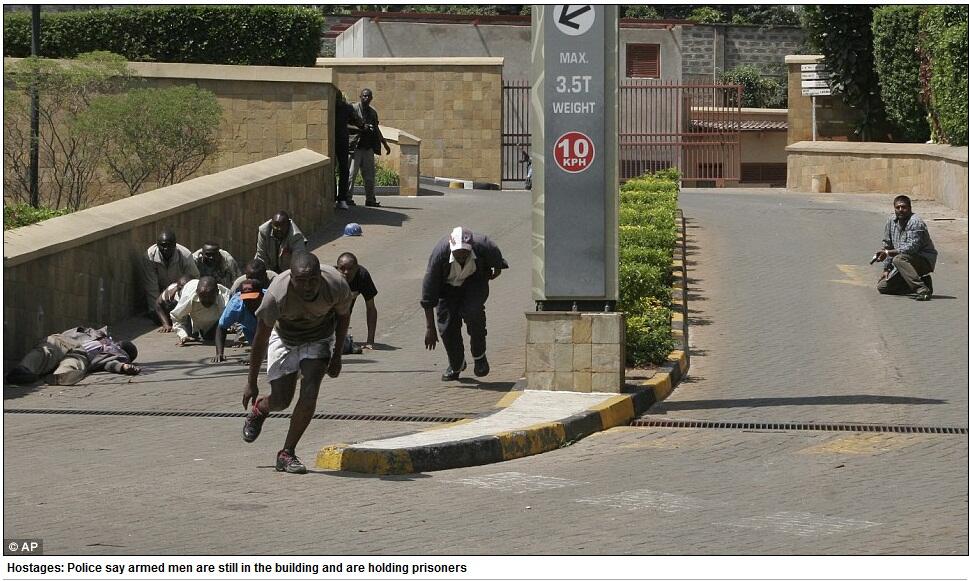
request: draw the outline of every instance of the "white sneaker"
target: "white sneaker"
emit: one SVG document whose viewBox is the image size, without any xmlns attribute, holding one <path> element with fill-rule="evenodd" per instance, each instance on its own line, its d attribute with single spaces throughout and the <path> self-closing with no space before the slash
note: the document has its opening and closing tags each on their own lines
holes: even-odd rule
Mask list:
<svg viewBox="0 0 969 581">
<path fill-rule="evenodd" d="M 348 210 L 348 204 L 344 201 L 338 201 L 335 207 L 337 209 L 344 210 Z"/>
</svg>

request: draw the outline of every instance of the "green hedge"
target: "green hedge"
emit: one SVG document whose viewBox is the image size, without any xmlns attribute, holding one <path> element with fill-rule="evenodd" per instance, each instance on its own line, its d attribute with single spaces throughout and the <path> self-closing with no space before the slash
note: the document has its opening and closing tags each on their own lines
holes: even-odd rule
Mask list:
<svg viewBox="0 0 969 581">
<path fill-rule="evenodd" d="M 922 12 L 919 24 L 921 38 L 920 45 L 930 60 L 931 74 L 929 82 L 930 96 L 930 111 L 936 123 L 937 140 L 959 146 L 967 145 L 967 13 L 967 7 L 963 5 L 934 5 L 928 7 Z"/>
<path fill-rule="evenodd" d="M 316 9 L 286 6 L 184 6 L 129 8 L 53 13 L 42 13 L 40 57 L 69 58 L 85 52 L 108 51 L 120 54 L 130 61 L 143 61 L 247 65 L 314 66 L 321 42 L 323 18 Z M 30 12 L 4 14 L 4 55 L 23 58 L 30 55 Z"/>
<path fill-rule="evenodd" d="M 926 109 L 919 100 L 920 86 L 919 76 L 918 33 L 919 15 L 923 8 L 911 5 L 879 6 L 874 10 L 872 23 L 874 60 L 879 79 L 887 119 L 895 127 L 896 141 L 926 142 L 930 136 Z"/>
<path fill-rule="evenodd" d="M 625 183 L 620 192 L 619 227 L 619 286 L 620 306 L 627 314 L 626 345 L 626 364 L 634 366 L 663 363 L 675 346 L 671 326 L 671 261 L 678 231 L 676 215 L 679 175 L 675 170 L 665 170 L 656 174 L 640 176 Z"/>
</svg>

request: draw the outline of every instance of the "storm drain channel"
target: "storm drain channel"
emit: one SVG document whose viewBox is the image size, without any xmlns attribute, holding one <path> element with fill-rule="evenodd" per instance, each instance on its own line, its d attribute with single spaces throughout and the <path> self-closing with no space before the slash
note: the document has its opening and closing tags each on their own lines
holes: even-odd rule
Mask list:
<svg viewBox="0 0 969 581">
<path fill-rule="evenodd" d="M 123 410 L 65 409 L 18 408 L 3 409 L 4 414 L 76 415 L 112 416 L 165 417 L 226 418 L 240 418 L 246 416 L 246 412 L 201 411 L 159 411 Z M 390 415 L 372 414 L 339 414 L 318 412 L 313 415 L 313 419 L 322 420 L 399 422 L 453 423 L 466 419 L 471 416 Z M 291 418 L 291 412 L 270 412 L 269 417 Z"/>
<path fill-rule="evenodd" d="M 897 433 L 908 434 L 944 434 L 967 435 L 967 427 L 914 426 L 878 424 L 798 423 L 742 422 L 695 421 L 685 420 L 651 419 L 641 417 L 632 421 L 630 425 L 637 427 L 678 428 L 767 431 L 802 431 L 847 432 Z"/>
</svg>

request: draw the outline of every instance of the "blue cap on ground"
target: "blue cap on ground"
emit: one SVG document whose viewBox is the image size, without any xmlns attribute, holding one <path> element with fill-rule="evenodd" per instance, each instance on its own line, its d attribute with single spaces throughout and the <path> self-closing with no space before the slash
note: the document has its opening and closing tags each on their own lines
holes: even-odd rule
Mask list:
<svg viewBox="0 0 969 581">
<path fill-rule="evenodd" d="M 361 226 L 357 223 L 348 223 L 344 229 L 344 236 L 362 236 L 362 230 Z"/>
</svg>

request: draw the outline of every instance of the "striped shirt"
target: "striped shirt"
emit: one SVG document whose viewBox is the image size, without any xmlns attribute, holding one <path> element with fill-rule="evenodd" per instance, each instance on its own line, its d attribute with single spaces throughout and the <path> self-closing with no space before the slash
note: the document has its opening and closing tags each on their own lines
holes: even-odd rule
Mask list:
<svg viewBox="0 0 969 581">
<path fill-rule="evenodd" d="M 897 217 L 893 214 L 886 223 L 883 239 L 884 249 L 896 249 L 903 254 L 916 255 L 925 258 L 934 270 L 938 255 L 930 236 L 924 220 L 917 214 L 913 213 L 903 228 Z M 885 270 L 892 268 L 892 259 L 885 260 Z"/>
</svg>

